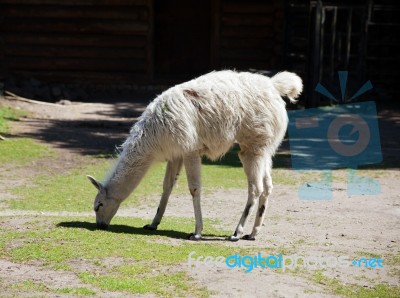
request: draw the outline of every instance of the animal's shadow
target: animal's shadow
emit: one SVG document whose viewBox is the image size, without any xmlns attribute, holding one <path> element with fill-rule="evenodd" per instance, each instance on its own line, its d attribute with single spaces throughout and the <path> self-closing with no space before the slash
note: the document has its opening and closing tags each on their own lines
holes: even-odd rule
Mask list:
<svg viewBox="0 0 400 298">
<path fill-rule="evenodd" d="M 162 236 L 177 239 L 189 240 L 190 234 L 184 232 L 173 230 L 147 230 L 142 227 L 137 227 L 124 225 L 114 224 L 110 225 L 106 231 L 112 233 L 130 234 L 137 235 L 144 235 L 148 236 L 153 235 Z M 98 230 L 96 224 L 92 222 L 80 221 L 69 221 L 67 222 L 61 222 L 57 224 L 57 227 L 84 229 L 91 231 L 94 231 Z M 219 235 L 211 234 L 202 235 L 202 241 L 225 241 L 227 237 L 223 237 Z"/>
</svg>

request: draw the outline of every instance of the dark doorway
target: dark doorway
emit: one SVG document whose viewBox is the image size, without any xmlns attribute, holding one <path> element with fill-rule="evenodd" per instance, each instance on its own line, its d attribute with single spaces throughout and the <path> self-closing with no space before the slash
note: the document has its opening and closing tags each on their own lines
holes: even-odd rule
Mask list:
<svg viewBox="0 0 400 298">
<path fill-rule="evenodd" d="M 155 42 L 154 55 L 155 62 L 154 67 L 156 79 L 170 81 L 191 78 L 209 71 L 210 63 L 211 0 L 204 1 L 192 0 L 164 0 L 162 1 L 155 1 L 155 12 L 154 16 L 155 20 Z"/>
</svg>

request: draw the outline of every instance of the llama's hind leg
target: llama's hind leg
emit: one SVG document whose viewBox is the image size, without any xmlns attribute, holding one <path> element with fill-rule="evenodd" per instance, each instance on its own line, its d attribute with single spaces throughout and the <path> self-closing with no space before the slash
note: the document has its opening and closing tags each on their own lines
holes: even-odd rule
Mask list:
<svg viewBox="0 0 400 298">
<path fill-rule="evenodd" d="M 270 156 L 267 156 L 266 161 L 265 174 L 263 178 L 263 184 L 264 188 L 259 200 L 259 203 L 254 225 L 251 235 L 246 235 L 241 239 L 250 240 L 255 240 L 255 238 L 259 232 L 263 223 L 267 209 L 268 205 L 268 198 L 272 191 L 273 187 L 271 173 L 272 162 Z"/>
<path fill-rule="evenodd" d="M 246 204 L 245 208 L 238 225 L 233 235 L 228 238 L 228 240 L 233 241 L 238 241 L 243 234 L 244 228 L 248 218 L 251 214 L 254 208 L 256 200 L 260 197 L 260 195 L 263 190 L 262 172 L 264 163 L 262 157 L 258 155 L 252 154 L 248 152 L 244 154 L 240 152 L 239 156 L 243 165 L 248 181 L 248 200 Z"/>
<path fill-rule="evenodd" d="M 197 152 L 185 157 L 184 161 L 188 183 L 189 189 L 192 196 L 196 223 L 195 228 L 195 232 L 190 236 L 189 240 L 201 240 L 201 234 L 203 227 L 201 207 L 200 201 L 201 197 L 201 157 Z"/>
<path fill-rule="evenodd" d="M 175 184 L 178 178 L 180 171 L 182 167 L 183 160 L 181 159 L 172 161 L 168 161 L 165 175 L 163 185 L 163 191 L 157 212 L 151 224 L 146 225 L 142 228 L 150 230 L 156 230 L 158 225 L 159 225 L 164 214 L 170 195 Z"/>
</svg>

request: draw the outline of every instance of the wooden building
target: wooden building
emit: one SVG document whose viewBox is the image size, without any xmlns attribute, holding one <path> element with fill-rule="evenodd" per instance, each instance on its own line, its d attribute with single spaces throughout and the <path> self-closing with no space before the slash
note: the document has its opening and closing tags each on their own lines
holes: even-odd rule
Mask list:
<svg viewBox="0 0 400 298">
<path fill-rule="evenodd" d="M 394 96 L 396 83 L 400 79 L 397 67 L 399 60 L 400 21 L 398 17 L 400 10 L 396 0 L 326 0 L 322 1 L 290 0 L 0 0 L 0 81 L 10 78 L 27 79 L 32 78 L 51 83 L 103 84 L 108 85 L 122 84 L 141 85 L 174 84 L 215 69 L 262 70 L 273 72 L 284 69 L 297 71 L 306 83 L 305 97 L 309 106 L 319 105 L 313 90 L 317 82 L 334 82 L 338 70 L 347 70 L 357 78 L 356 86 L 367 79 L 372 81 L 381 98 Z"/>
<path fill-rule="evenodd" d="M 148 83 L 167 82 L 185 79 L 201 74 L 213 69 L 226 68 L 246 69 L 250 68 L 267 69 L 276 68 L 280 62 L 283 39 L 283 18 L 284 4 L 276 0 L 258 0 L 242 1 L 220 0 L 59 0 L 0 0 L 0 11 L 1 61 L 3 74 L 55 81 Z"/>
<path fill-rule="evenodd" d="M 350 97 L 368 80 L 372 81 L 373 89 L 369 94 L 369 99 L 379 102 L 392 103 L 398 102 L 393 100 L 397 93 L 396 86 L 400 79 L 400 74 L 398 67 L 400 60 L 399 48 L 400 44 L 400 6 L 396 0 L 350 0 L 346 1 L 334 0 L 314 1 L 288 0 L 285 12 L 286 31 L 285 36 L 284 66 L 303 74 L 303 78 L 306 83 L 305 95 L 307 106 L 320 106 L 320 96 L 313 90 L 320 81 L 340 98 L 339 81 L 337 72 L 345 70 L 349 72 L 348 86 L 346 96 Z"/>
</svg>

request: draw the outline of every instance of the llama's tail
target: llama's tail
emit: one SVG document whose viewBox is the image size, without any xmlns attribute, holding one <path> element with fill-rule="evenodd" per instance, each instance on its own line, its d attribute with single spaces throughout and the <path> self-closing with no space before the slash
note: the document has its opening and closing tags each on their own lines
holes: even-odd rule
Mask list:
<svg viewBox="0 0 400 298">
<path fill-rule="evenodd" d="M 273 84 L 276 89 L 277 89 L 281 96 L 287 96 L 292 103 L 296 102 L 296 98 L 301 94 L 303 87 L 303 86 L 301 78 L 294 73 L 284 71 L 277 74 L 271 78 Z"/>
</svg>

